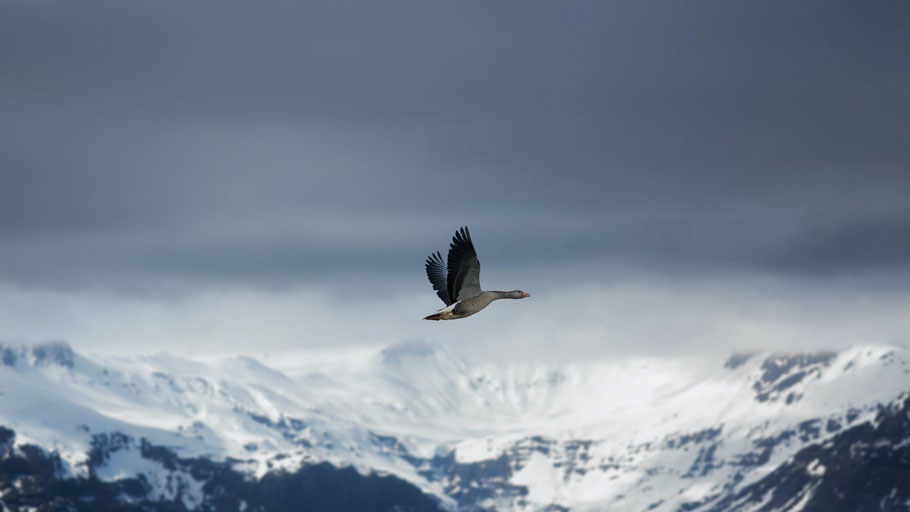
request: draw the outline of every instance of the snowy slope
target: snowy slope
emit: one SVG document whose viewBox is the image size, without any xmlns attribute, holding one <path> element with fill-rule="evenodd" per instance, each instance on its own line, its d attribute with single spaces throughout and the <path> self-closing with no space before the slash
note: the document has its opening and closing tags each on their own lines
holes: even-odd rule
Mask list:
<svg viewBox="0 0 910 512">
<path fill-rule="evenodd" d="M 140 455 L 140 441 L 171 448 L 183 457 L 204 457 L 229 463 L 252 477 L 323 461 L 396 476 L 439 498 L 450 508 L 484 507 L 499 510 L 537 510 L 552 505 L 578 510 L 699 510 L 762 479 L 805 447 L 825 441 L 844 429 L 873 419 L 881 404 L 890 403 L 910 387 L 907 349 L 887 346 L 861 347 L 829 354 L 734 356 L 723 368 L 707 368 L 695 361 L 635 359 L 554 367 L 531 363 L 473 366 L 441 346 L 428 343 L 405 343 L 332 360 L 303 354 L 259 361 L 249 357 L 196 360 L 161 354 L 131 358 L 84 356 L 63 344 L 0 347 L 0 425 L 16 431 L 16 444 L 33 444 L 61 455 L 66 475 L 113 481 L 144 474 L 152 496 L 170 500 L 177 496 L 191 509 L 203 502 L 203 481 Z M 90 458 L 100 439 L 119 446 L 106 452 L 102 464 Z"/>
</svg>

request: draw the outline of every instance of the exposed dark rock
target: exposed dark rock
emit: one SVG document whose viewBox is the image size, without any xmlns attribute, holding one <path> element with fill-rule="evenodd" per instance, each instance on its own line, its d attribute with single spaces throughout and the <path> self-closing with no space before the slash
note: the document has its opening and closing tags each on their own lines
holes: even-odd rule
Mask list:
<svg viewBox="0 0 910 512">
<path fill-rule="evenodd" d="M 715 439 L 722 433 L 723 425 L 713 428 L 708 428 L 695 432 L 673 436 L 665 439 L 664 444 L 667 448 L 676 449 L 683 448 L 690 443 L 697 444 L 704 442 L 709 442 Z"/>
<path fill-rule="evenodd" d="M 13 443 L 15 439 L 15 435 L 14 431 L 5 427 L 0 426 L 0 458 L 6 457 L 13 446 Z"/>
<path fill-rule="evenodd" d="M 35 363 L 38 367 L 53 364 L 71 368 L 74 364 L 74 354 L 70 346 L 64 342 L 52 342 L 34 346 L 31 351 L 35 358 Z"/>
<path fill-rule="evenodd" d="M 512 484 L 508 481 L 513 471 L 509 458 L 504 453 L 499 458 L 467 463 L 460 463 L 455 460 L 455 454 L 453 450 L 445 455 L 437 455 L 430 462 L 430 468 L 420 472 L 425 476 L 445 482 L 445 493 L 457 500 L 459 504 L 465 506 L 480 503 L 489 498 L 495 498 L 522 497 L 528 495 L 527 487 Z M 474 510 L 483 510 L 479 508 Z"/>
<path fill-rule="evenodd" d="M 305 448 L 311 448 L 312 444 L 307 438 L 301 438 L 300 434 L 307 429 L 307 425 L 303 420 L 281 416 L 278 421 L 273 421 L 268 417 L 251 412 L 245 412 L 251 420 L 280 432 L 285 439 Z"/>
<path fill-rule="evenodd" d="M 770 437 L 764 437 L 753 440 L 753 445 L 756 450 L 741 455 L 738 459 L 731 462 L 731 464 L 747 467 L 753 467 L 762 465 L 768 462 L 774 449 L 781 444 L 789 442 L 790 438 L 796 433 L 791 430 L 789 431 L 781 431 L 778 435 Z"/>
<path fill-rule="evenodd" d="M 717 461 L 714 456 L 719 444 L 713 444 L 699 449 L 699 453 L 692 465 L 683 477 L 690 478 L 707 475 L 711 470 L 721 467 L 724 463 L 721 461 Z"/>
<path fill-rule="evenodd" d="M 857 512 L 888 511 L 905 511 L 910 500 L 910 436 L 910 396 L 906 394 L 888 406 L 881 409 L 874 422 L 866 422 L 840 432 L 826 442 L 805 447 L 763 479 L 736 492 L 725 496 L 712 506 L 711 512 L 722 512 L 739 508 L 761 504 L 757 511 L 787 510 L 801 500 L 805 500 L 804 512 L 825 512 L 835 510 L 848 510 Z"/>
<path fill-rule="evenodd" d="M 753 353 L 733 353 L 724 364 L 724 368 L 731 369 L 735 369 L 740 366 L 747 362 L 747 361 L 756 354 Z"/>
<path fill-rule="evenodd" d="M 304 466 L 293 472 L 270 472 L 257 481 L 231 468 L 230 461 L 218 462 L 203 458 L 182 458 L 168 448 L 154 445 L 143 439 L 136 441 L 121 433 L 94 435 L 89 460 L 90 472 L 87 478 L 65 477 L 59 456 L 32 445 L 22 445 L 12 449 L 15 432 L 0 426 L 0 503 L 10 511 L 31 509 L 43 512 L 66 510 L 79 512 L 110 511 L 148 511 L 165 512 L 186 510 L 179 489 L 172 501 L 155 500 L 149 495 L 150 486 L 144 477 L 120 479 L 109 483 L 98 479 L 96 469 L 110 460 L 110 455 L 118 451 L 139 449 L 142 457 L 159 462 L 166 470 L 186 472 L 203 484 L 203 501 L 196 509 L 202 511 L 232 511 L 241 510 L 279 512 L 300 510 L 434 512 L 441 510 L 440 504 L 435 498 L 425 495 L 416 487 L 394 476 L 364 475 L 349 467 L 339 468 L 326 463 Z"/>
<path fill-rule="evenodd" d="M 16 365 L 18 358 L 16 351 L 11 348 L 0 345 L 0 362 L 5 366 L 9 367 L 13 367 Z"/>
<path fill-rule="evenodd" d="M 810 376 L 820 377 L 822 368 L 827 367 L 836 356 L 835 352 L 823 352 L 814 354 L 784 355 L 774 355 L 767 358 L 762 364 L 762 375 L 753 385 L 756 395 L 756 400 L 763 402 L 779 397 L 786 391 Z M 792 403 L 801 398 L 799 394 L 792 393 L 787 395 L 786 403 Z"/>
<path fill-rule="evenodd" d="M 818 365 L 827 366 L 836 356 L 836 352 L 821 352 L 814 354 L 780 355 L 775 355 L 770 357 L 763 362 L 762 367 L 763 372 L 761 380 L 768 383 L 774 382 L 793 368 L 805 368 L 814 365 Z"/>
<path fill-rule="evenodd" d="M 800 423 L 797 427 L 801 441 L 806 442 L 818 439 L 821 433 L 821 419 L 811 419 Z"/>
</svg>

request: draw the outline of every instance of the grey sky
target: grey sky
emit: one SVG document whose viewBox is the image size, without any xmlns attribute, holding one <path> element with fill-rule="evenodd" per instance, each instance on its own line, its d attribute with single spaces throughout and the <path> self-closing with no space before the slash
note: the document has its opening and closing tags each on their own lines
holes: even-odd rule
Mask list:
<svg viewBox="0 0 910 512">
<path fill-rule="evenodd" d="M 11 302 L 41 292 L 80 301 L 164 299 L 238 288 L 266 294 L 309 288 L 355 294 L 359 282 L 378 296 L 422 292 L 433 299 L 420 267 L 428 251 L 445 248 L 454 229 L 467 222 L 477 238 L 487 284 L 540 289 L 636 282 L 677 284 L 679 279 L 722 280 L 731 275 L 773 279 L 798 287 L 857 281 L 861 293 L 891 293 L 907 284 L 910 267 L 910 7 L 906 2 L 692 3 L 386 2 L 4 2 L 0 8 L 0 280 Z M 28 324 L 0 335 L 29 337 Z"/>
</svg>

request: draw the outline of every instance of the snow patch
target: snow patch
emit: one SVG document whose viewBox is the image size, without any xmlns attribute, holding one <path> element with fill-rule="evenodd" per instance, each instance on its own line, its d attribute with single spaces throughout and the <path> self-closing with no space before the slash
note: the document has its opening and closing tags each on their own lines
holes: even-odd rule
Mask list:
<svg viewBox="0 0 910 512">
<path fill-rule="evenodd" d="M 144 458 L 139 450 L 127 447 L 109 453 L 109 457 L 104 464 L 96 468 L 96 475 L 100 480 L 109 482 L 132 478 L 141 477 L 148 484 L 149 488 L 147 495 L 150 499 L 160 501 L 172 501 L 179 496 L 185 507 L 189 509 L 194 509 L 203 502 L 203 482 L 196 481 L 190 474 L 183 471 L 168 470 L 160 462 Z"/>
<path fill-rule="evenodd" d="M 554 468 L 551 460 L 545 455 L 535 451 L 519 471 L 513 474 L 512 483 L 519 485 L 524 485 L 528 487 L 528 500 L 535 503 L 548 504 L 557 502 L 559 483 L 558 475 Z"/>
<path fill-rule="evenodd" d="M 811 462 L 806 468 L 807 473 L 811 476 L 816 477 L 820 477 L 824 475 L 826 468 L 822 465 L 818 459 Z"/>
</svg>

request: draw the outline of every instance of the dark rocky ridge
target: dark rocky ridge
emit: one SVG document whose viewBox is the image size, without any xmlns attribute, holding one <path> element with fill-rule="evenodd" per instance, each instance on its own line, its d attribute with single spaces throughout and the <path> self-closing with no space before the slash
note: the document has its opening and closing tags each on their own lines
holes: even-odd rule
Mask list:
<svg viewBox="0 0 910 512">
<path fill-rule="evenodd" d="M 74 366 L 75 355 L 69 344 L 65 342 L 49 342 L 28 347 L 24 346 L 8 345 L 0 344 L 0 364 L 10 367 L 15 367 L 19 361 L 27 358 L 29 351 L 34 359 L 34 365 L 39 366 L 58 365 L 70 368 Z"/>
<path fill-rule="evenodd" d="M 13 446 L 15 432 L 0 426 L 0 507 L 14 512 L 19 510 L 96 512 L 113 511 L 186 511 L 179 487 L 173 501 L 157 501 L 148 497 L 150 486 L 144 476 L 107 482 L 97 478 L 96 472 L 117 450 L 138 448 L 143 458 L 159 462 L 168 471 L 184 471 L 203 483 L 203 500 L 196 511 L 288 511 L 311 510 L 394 512 L 436 512 L 442 510 L 438 500 L 424 494 L 416 487 L 394 476 L 362 475 L 351 467 L 339 468 L 327 463 L 304 466 L 293 472 L 273 471 L 257 481 L 231 468 L 230 462 L 218 462 L 203 458 L 182 458 L 168 448 L 154 445 L 143 439 L 136 441 L 121 433 L 93 435 L 93 447 L 89 455 L 89 476 L 85 478 L 66 477 L 63 463 L 57 454 L 32 445 Z"/>
<path fill-rule="evenodd" d="M 753 385 L 756 400 L 763 402 L 776 399 L 808 377 L 817 378 L 821 376 L 822 370 L 828 366 L 837 354 L 833 352 L 821 352 L 816 354 L 774 355 L 762 362 L 762 375 Z M 797 393 L 789 392 L 786 396 L 786 403 L 789 404 L 797 400 L 802 396 Z"/>
<path fill-rule="evenodd" d="M 804 512 L 850 511 L 854 512 L 891 511 L 907 511 L 910 503 L 910 393 L 903 395 L 879 411 L 874 422 L 865 422 L 843 431 L 824 442 L 805 447 L 767 476 L 737 492 L 722 497 L 708 511 L 713 512 L 726 512 L 763 503 L 755 512 L 770 512 L 776 510 L 787 510 L 805 499 Z"/>
</svg>

